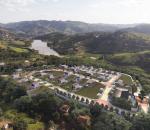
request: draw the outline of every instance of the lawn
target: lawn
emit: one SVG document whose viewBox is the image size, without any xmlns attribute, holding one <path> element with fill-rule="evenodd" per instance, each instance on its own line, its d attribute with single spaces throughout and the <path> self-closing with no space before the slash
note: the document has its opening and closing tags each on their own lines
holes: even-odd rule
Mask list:
<svg viewBox="0 0 150 130">
<path fill-rule="evenodd" d="M 43 92 L 49 92 L 47 91 L 52 92 L 52 90 L 47 87 L 43 86 L 40 87 L 36 89 L 34 89 L 27 93 L 30 95 L 36 94 L 36 95 Z"/>
<path fill-rule="evenodd" d="M 64 74 L 64 72 L 60 71 L 51 71 L 49 72 L 55 76 L 53 77 L 62 77 Z"/>
<path fill-rule="evenodd" d="M 43 130 L 44 128 L 44 124 L 40 122 L 38 122 L 34 124 L 29 124 L 27 130 Z"/>
<path fill-rule="evenodd" d="M 10 47 L 11 50 L 16 52 L 19 53 L 27 53 L 30 52 L 26 49 L 24 49 L 16 47 Z"/>
<path fill-rule="evenodd" d="M 119 78 L 124 81 L 125 84 L 130 85 L 133 83 L 131 77 L 127 75 L 123 75 Z"/>
<path fill-rule="evenodd" d="M 99 91 L 100 87 L 94 86 L 96 87 L 89 87 L 80 89 L 77 93 L 76 91 L 76 94 L 80 94 L 79 95 L 91 98 L 96 99 L 97 97 L 97 95 Z"/>
</svg>

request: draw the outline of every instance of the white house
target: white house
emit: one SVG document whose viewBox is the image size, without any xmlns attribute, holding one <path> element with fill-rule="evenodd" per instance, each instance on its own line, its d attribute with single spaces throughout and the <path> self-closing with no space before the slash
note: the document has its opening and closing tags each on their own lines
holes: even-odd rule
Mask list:
<svg viewBox="0 0 150 130">
<path fill-rule="evenodd" d="M 19 79 L 20 78 L 20 74 L 18 73 L 14 74 L 13 75 L 13 79 Z"/>
<path fill-rule="evenodd" d="M 62 83 L 68 83 L 68 80 L 67 80 L 63 78 L 61 78 L 60 81 Z"/>
<path fill-rule="evenodd" d="M 49 77 L 50 79 L 54 79 L 54 75 L 52 74 L 50 74 Z"/>
<path fill-rule="evenodd" d="M 75 90 L 83 88 L 83 86 L 79 85 L 81 84 L 76 83 L 74 85 L 73 83 L 73 88 L 74 86 Z"/>
<path fill-rule="evenodd" d="M 5 64 L 6 63 L 2 62 L 1 61 L 0 66 L 4 66 Z"/>
</svg>

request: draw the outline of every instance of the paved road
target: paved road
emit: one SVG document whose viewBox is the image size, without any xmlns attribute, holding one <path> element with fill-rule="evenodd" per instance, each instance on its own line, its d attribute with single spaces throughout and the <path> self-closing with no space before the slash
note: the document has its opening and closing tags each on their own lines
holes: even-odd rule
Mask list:
<svg viewBox="0 0 150 130">
<path fill-rule="evenodd" d="M 102 82 L 102 85 L 103 83 L 106 87 L 102 95 L 97 101 L 99 104 L 107 105 L 110 106 L 110 104 L 108 100 L 109 92 L 110 92 L 112 88 L 112 84 L 118 79 L 119 79 L 120 75 L 116 75 L 118 76 L 114 76 L 107 82 Z"/>
</svg>

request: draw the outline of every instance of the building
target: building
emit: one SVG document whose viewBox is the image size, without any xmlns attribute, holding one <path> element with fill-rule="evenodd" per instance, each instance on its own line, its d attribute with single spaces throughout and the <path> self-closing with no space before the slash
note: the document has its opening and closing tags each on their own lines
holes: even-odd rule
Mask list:
<svg viewBox="0 0 150 130">
<path fill-rule="evenodd" d="M 129 90 L 125 88 L 121 88 L 117 87 L 115 89 L 115 97 L 128 99 L 129 97 Z"/>
<path fill-rule="evenodd" d="M 75 90 L 83 88 L 83 86 L 79 85 L 81 84 L 76 83 L 74 84 L 73 85 L 73 86 Z"/>
</svg>

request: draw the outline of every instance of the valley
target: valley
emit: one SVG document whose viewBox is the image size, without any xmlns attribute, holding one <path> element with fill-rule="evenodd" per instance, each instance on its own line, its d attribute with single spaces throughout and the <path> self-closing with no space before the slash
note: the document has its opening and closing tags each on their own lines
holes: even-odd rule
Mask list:
<svg viewBox="0 0 150 130">
<path fill-rule="evenodd" d="M 24 22 L 1 25 L 0 34 L 0 109 L 2 113 L 0 116 L 3 120 L 2 124 L 8 124 L 8 122 L 18 129 L 20 123 L 26 130 L 35 129 L 35 130 L 52 128 L 56 129 L 73 130 L 94 130 L 98 120 L 102 118 L 118 123 L 122 123 L 123 127 L 121 130 L 133 130 L 138 124 L 138 120 L 141 119 L 141 115 L 143 114 L 145 123 L 149 115 L 150 73 L 150 36 L 147 31 L 138 32 L 136 29 L 139 25 L 130 28 L 129 30 L 123 27 L 117 27 L 117 25 L 91 25 L 83 23 L 67 21 L 68 22 L 54 21 L 32 21 L 28 22 Z M 85 28 L 80 28 L 82 24 Z M 86 30 L 88 25 L 90 30 Z M 87 120 L 81 122 L 78 120 Z M 122 129 L 129 127 L 131 129 Z M 70 30 L 66 31 L 69 26 Z M 114 119 L 109 117 L 116 117 Z"/>
</svg>

